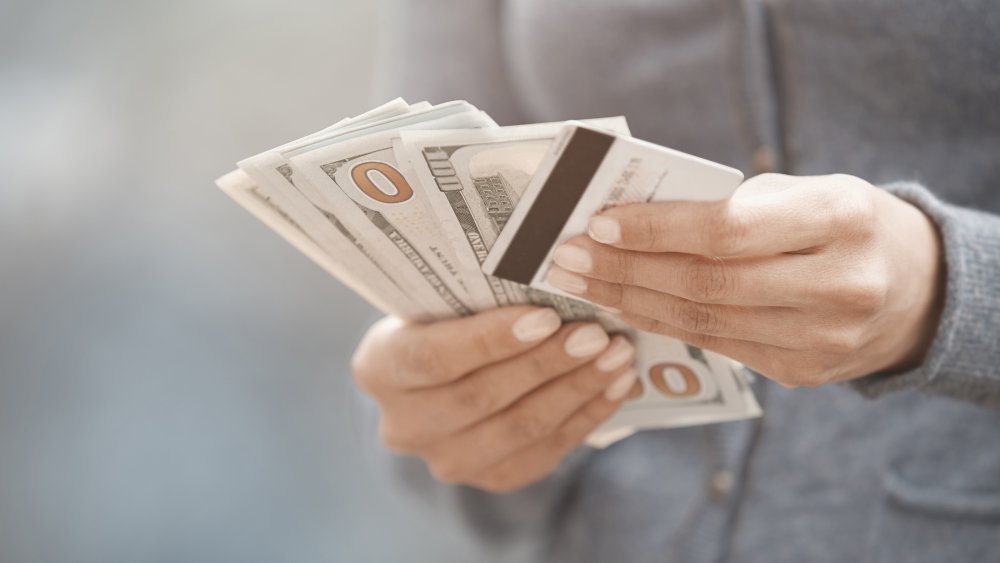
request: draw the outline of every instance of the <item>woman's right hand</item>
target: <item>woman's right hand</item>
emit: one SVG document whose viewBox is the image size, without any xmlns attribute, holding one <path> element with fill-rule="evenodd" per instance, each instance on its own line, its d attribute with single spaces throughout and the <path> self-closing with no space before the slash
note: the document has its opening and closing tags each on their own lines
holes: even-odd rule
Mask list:
<svg viewBox="0 0 1000 563">
<path fill-rule="evenodd" d="M 622 336 L 609 337 L 599 325 L 591 323 L 562 324 L 555 311 L 528 306 L 515 306 L 485 312 L 469 317 L 421 325 L 386 317 L 369 330 L 356 351 L 352 364 L 357 385 L 381 405 L 380 438 L 390 450 L 422 457 L 436 479 L 497 492 L 510 491 L 542 479 L 595 428 L 612 415 L 637 384 L 631 366 L 635 348 Z"/>
</svg>

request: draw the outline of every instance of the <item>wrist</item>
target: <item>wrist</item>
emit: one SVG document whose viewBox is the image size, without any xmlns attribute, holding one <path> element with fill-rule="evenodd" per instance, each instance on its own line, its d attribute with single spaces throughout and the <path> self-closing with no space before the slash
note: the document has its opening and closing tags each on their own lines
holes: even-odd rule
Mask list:
<svg viewBox="0 0 1000 563">
<path fill-rule="evenodd" d="M 911 370 L 922 364 L 936 335 L 945 301 L 946 275 L 942 238 L 936 224 L 921 209 L 892 195 L 904 207 L 908 220 L 901 224 L 910 226 L 902 230 L 904 235 L 901 255 L 910 259 L 904 260 L 901 280 L 911 280 L 911 290 L 903 302 L 904 322 L 900 324 L 903 338 L 894 359 L 885 371 L 898 372 Z"/>
</svg>

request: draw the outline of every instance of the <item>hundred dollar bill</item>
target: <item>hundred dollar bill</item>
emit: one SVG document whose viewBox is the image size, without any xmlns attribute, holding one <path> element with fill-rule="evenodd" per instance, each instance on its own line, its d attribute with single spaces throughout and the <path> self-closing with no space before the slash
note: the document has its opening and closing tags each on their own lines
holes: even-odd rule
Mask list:
<svg viewBox="0 0 1000 563">
<path fill-rule="evenodd" d="M 626 333 L 637 346 L 637 366 L 643 386 L 641 396 L 627 402 L 618 414 L 587 439 L 593 445 L 604 446 L 639 429 L 715 422 L 755 415 L 760 412 L 738 363 L 659 335 L 636 331 L 602 309 L 543 284 L 552 243 L 532 233 L 558 230 L 560 237 L 579 230 L 580 217 L 624 201 L 644 201 L 640 180 L 661 175 L 662 170 L 644 168 L 631 152 L 571 167 L 582 173 L 590 166 L 617 172 L 593 175 L 593 183 L 573 202 L 536 186 L 543 176 L 552 176 L 554 155 L 564 143 L 558 136 L 562 123 L 498 128 L 488 116 L 461 100 L 433 106 L 425 102 L 409 105 L 399 98 L 370 111 L 239 163 L 241 169 L 217 180 L 218 186 L 288 241 L 382 311 L 406 318 L 425 320 L 455 316 L 503 305 L 530 303 L 553 307 L 565 319 L 598 320 L 608 331 Z M 593 126 L 624 136 L 629 133 L 623 117 L 590 121 Z M 497 265 L 509 255 L 533 265 L 519 275 Z M 553 205 L 539 207 L 535 220 L 525 219 L 543 192 Z M 685 179 L 683 167 L 670 170 L 673 179 Z"/>
<path fill-rule="evenodd" d="M 243 171 L 236 170 L 216 180 L 216 185 L 242 207 L 260 220 L 306 256 L 382 312 L 407 318 L 418 318 L 422 313 L 421 309 L 401 291 L 397 285 L 371 264 L 358 257 L 351 257 L 348 249 L 333 258 L 328 251 L 319 245 L 279 206 L 268 196 L 261 191 Z"/>
<path fill-rule="evenodd" d="M 338 139 L 334 143 L 286 153 L 292 168 L 304 179 L 303 190 L 313 205 L 322 210 L 335 210 L 349 228 L 362 236 L 379 255 L 392 263 L 398 269 L 407 269 L 403 274 L 407 287 L 416 287 L 438 298 L 441 306 L 430 312 L 438 318 L 468 315 L 488 304 L 488 296 L 474 290 L 467 282 L 469 271 L 462 272 L 454 249 L 442 235 L 432 215 L 425 207 L 394 157 L 392 141 L 399 129 L 423 128 L 492 127 L 496 124 L 480 111 L 461 111 L 438 117 L 432 109 L 424 115 L 412 114 L 383 124 L 380 131 L 369 129 L 365 135 Z M 474 280 L 481 280 L 481 272 L 471 271 Z"/>
<path fill-rule="evenodd" d="M 394 311 L 406 310 L 410 319 L 427 320 L 433 317 L 434 302 L 421 298 L 413 288 L 399 282 L 403 274 L 384 258 L 374 255 L 365 240 L 361 239 L 341 221 L 336 210 L 322 210 L 317 208 L 301 193 L 292 169 L 281 156 L 280 151 L 351 132 L 399 116 L 426 109 L 430 105 L 425 102 L 410 107 L 400 97 L 361 115 L 343 120 L 319 132 L 239 162 L 237 166 L 253 180 L 255 194 L 266 198 L 270 206 L 281 211 L 284 217 L 291 221 L 324 252 L 336 261 L 352 263 L 356 260 L 367 262 L 359 271 L 377 270 L 381 279 L 387 279 L 395 288 L 393 294 L 403 293 L 407 302 L 406 306 L 395 306 Z M 343 270 L 338 277 L 342 279 L 351 274 Z"/>
<path fill-rule="evenodd" d="M 405 162 L 422 188 L 417 194 L 432 211 L 449 243 L 460 251 L 456 255 L 463 272 L 475 271 L 478 275 L 477 287 L 486 288 L 494 306 L 531 303 L 554 307 L 567 319 L 591 317 L 592 309 L 572 300 L 483 274 L 481 268 L 491 247 L 501 231 L 562 123 L 544 123 L 481 130 L 423 131 L 401 130 L 393 148 L 398 162 Z M 616 132 L 628 134 L 625 118 L 608 118 L 587 121 Z"/>
<path fill-rule="evenodd" d="M 395 148 L 412 166 L 437 217 L 453 244 L 467 246 L 472 252 L 463 254 L 480 266 L 487 260 L 490 250 L 504 231 L 563 124 L 543 124 L 518 128 L 460 132 L 402 132 Z M 603 446 L 642 428 L 671 427 L 742 418 L 759 414 L 759 408 L 740 370 L 728 358 L 690 346 L 668 337 L 638 331 L 588 303 L 513 281 L 489 276 L 498 305 L 529 302 L 553 307 L 567 319 L 590 318 L 599 321 L 610 331 L 628 333 L 637 348 L 637 366 L 643 386 L 642 396 L 628 402 L 588 440 L 592 445 Z"/>
</svg>

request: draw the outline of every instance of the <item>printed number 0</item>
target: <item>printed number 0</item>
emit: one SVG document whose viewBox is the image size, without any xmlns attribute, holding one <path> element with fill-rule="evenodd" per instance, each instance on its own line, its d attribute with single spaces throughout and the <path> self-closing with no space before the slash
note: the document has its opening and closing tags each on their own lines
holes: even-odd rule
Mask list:
<svg viewBox="0 0 1000 563">
<path fill-rule="evenodd" d="M 362 192 L 376 201 L 389 204 L 401 203 L 413 197 L 413 190 L 404 177 L 400 172 L 385 162 L 366 162 L 356 165 L 351 171 L 352 179 Z M 378 173 L 395 189 L 395 193 L 388 193 L 377 183 L 371 177 L 371 173 Z"/>
<path fill-rule="evenodd" d="M 701 384 L 698 377 L 691 368 L 682 364 L 672 363 L 660 363 L 651 367 L 649 371 L 649 377 L 654 386 L 665 395 L 679 398 L 696 396 L 701 390 Z M 677 379 L 666 376 L 672 370 L 684 382 L 680 385 L 670 380 Z"/>
</svg>

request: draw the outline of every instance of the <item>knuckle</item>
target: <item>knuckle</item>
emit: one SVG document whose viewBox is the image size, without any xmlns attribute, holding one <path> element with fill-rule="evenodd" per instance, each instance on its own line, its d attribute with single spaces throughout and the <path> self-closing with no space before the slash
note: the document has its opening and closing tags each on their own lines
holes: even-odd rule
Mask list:
<svg viewBox="0 0 1000 563">
<path fill-rule="evenodd" d="M 475 415 L 493 412 L 498 404 L 498 394 L 493 390 L 489 384 L 483 381 L 476 381 L 476 385 L 463 385 L 456 389 L 453 395 L 453 400 L 457 410 L 460 412 L 466 412 Z"/>
<path fill-rule="evenodd" d="M 734 282 L 730 267 L 721 259 L 692 258 L 686 267 L 684 273 L 684 283 L 689 293 L 694 300 L 705 303 L 714 303 L 729 296 L 733 293 Z"/>
<path fill-rule="evenodd" d="M 579 444 L 580 438 L 574 433 L 568 429 L 563 428 L 555 432 L 551 437 L 551 451 L 560 452 L 569 451 Z M 589 415 L 588 419 L 592 417 L 594 415 Z"/>
<path fill-rule="evenodd" d="M 840 204 L 837 215 L 837 225 L 852 233 L 856 238 L 867 239 L 876 234 L 876 226 L 874 204 L 871 197 L 866 193 L 859 193 L 854 197 L 846 198 Z"/>
<path fill-rule="evenodd" d="M 576 446 L 585 438 L 585 434 L 606 420 L 610 415 L 614 413 L 614 407 L 609 407 L 607 402 L 601 401 L 593 401 L 583 408 L 579 414 L 579 428 L 564 428 L 560 434 L 564 446 L 568 446 L 566 450 Z"/>
<path fill-rule="evenodd" d="M 630 310 L 628 301 L 630 297 L 624 286 L 618 283 L 603 283 L 601 284 L 592 284 L 588 289 L 589 296 L 604 305 L 624 310 Z"/>
<path fill-rule="evenodd" d="M 562 387 L 561 391 L 566 400 L 578 401 L 582 398 L 592 396 L 600 387 L 601 379 L 588 371 L 580 371 L 564 377 L 557 383 Z M 554 434 L 557 429 L 552 429 Z"/>
<path fill-rule="evenodd" d="M 878 313 L 885 307 L 888 296 L 888 287 L 882 276 L 872 275 L 852 280 L 841 292 L 841 298 L 852 310 L 867 316 Z"/>
<path fill-rule="evenodd" d="M 404 360 L 403 365 L 407 371 L 419 374 L 421 380 L 431 382 L 445 380 L 446 369 L 443 360 L 443 355 L 433 347 L 424 342 L 415 341 L 406 346 L 403 356 Z"/>
<path fill-rule="evenodd" d="M 660 245 L 661 232 L 654 218 L 649 215 L 640 215 L 636 220 L 636 232 L 638 233 L 639 239 L 636 243 L 637 248 L 646 251 L 656 250 Z"/>
<path fill-rule="evenodd" d="M 609 253 L 609 265 L 611 269 L 608 272 L 610 281 L 632 285 L 638 278 L 638 261 L 635 255 L 626 251 L 614 251 Z"/>
<path fill-rule="evenodd" d="M 468 345 L 478 357 L 485 358 L 492 358 L 498 356 L 497 351 L 498 341 L 493 331 L 489 329 L 493 327 L 480 325 L 478 328 L 470 332 Z"/>
<path fill-rule="evenodd" d="M 427 461 L 428 469 L 435 480 L 443 483 L 452 484 L 457 484 L 463 482 L 465 476 L 460 465 L 452 462 L 432 461 Z"/>
<path fill-rule="evenodd" d="M 783 346 L 790 349 L 797 350 L 819 350 L 826 349 L 830 342 L 836 338 L 837 327 L 824 327 L 813 330 L 802 330 L 801 327 L 794 327 L 782 336 Z"/>
<path fill-rule="evenodd" d="M 825 183 L 822 187 L 816 186 L 810 195 L 809 205 L 814 220 L 827 230 L 841 228 L 844 223 L 843 216 L 845 210 L 844 197 L 840 190 L 829 188 Z"/>
<path fill-rule="evenodd" d="M 539 377 L 552 371 L 557 364 L 558 360 L 565 356 L 560 352 L 554 352 L 554 346 L 559 343 L 554 343 L 552 348 L 546 347 L 532 351 L 523 356 L 523 360 L 525 364 L 523 368 L 529 376 Z"/>
<path fill-rule="evenodd" d="M 839 356 L 849 355 L 857 351 L 862 346 L 863 342 L 861 330 L 840 329 L 826 336 L 825 341 L 822 348 L 829 352 Z"/>
<path fill-rule="evenodd" d="M 858 289 L 858 294 L 855 298 L 855 304 L 863 313 L 873 314 L 879 312 L 885 307 L 888 296 L 888 288 L 881 280 L 869 282 Z"/>
<path fill-rule="evenodd" d="M 835 226 L 853 234 L 855 237 L 866 238 L 875 235 L 877 209 L 875 198 L 865 182 L 856 177 L 845 175 L 835 175 L 834 181 L 842 188 L 835 190 L 828 190 L 824 192 L 825 199 L 824 207 L 830 210 Z"/>
<path fill-rule="evenodd" d="M 742 214 L 731 213 L 728 207 L 725 207 L 721 218 L 711 220 L 711 224 L 705 226 L 708 232 L 713 233 L 709 250 L 713 256 L 732 256 L 741 254 L 746 245 L 746 241 L 750 232 L 750 220 Z"/>
<path fill-rule="evenodd" d="M 394 424 L 389 422 L 383 417 L 380 421 L 378 429 L 379 440 L 386 448 L 395 453 L 411 453 L 417 450 L 419 446 L 419 442 L 412 432 L 403 429 L 400 425 Z"/>
<path fill-rule="evenodd" d="M 718 332 L 722 327 L 722 318 L 711 308 L 698 303 L 690 302 L 679 302 L 674 307 L 674 313 L 682 329 L 690 332 L 702 334 L 712 334 Z"/>
<path fill-rule="evenodd" d="M 630 318 L 629 323 L 638 328 L 644 331 L 652 333 L 659 334 L 680 340 L 685 343 L 700 348 L 710 348 L 717 342 L 714 337 L 704 334 L 686 330 L 671 324 L 651 319 L 643 318 Z"/>
<path fill-rule="evenodd" d="M 537 414 L 526 412 L 513 412 L 507 422 L 507 433 L 513 441 L 519 443 L 534 442 L 544 437 L 551 432 L 550 426 L 547 421 Z"/>
<path fill-rule="evenodd" d="M 643 290 L 632 286 L 619 285 L 616 291 L 618 302 L 614 306 L 621 310 L 641 312 L 649 310 L 649 305 L 643 293 Z"/>
</svg>

